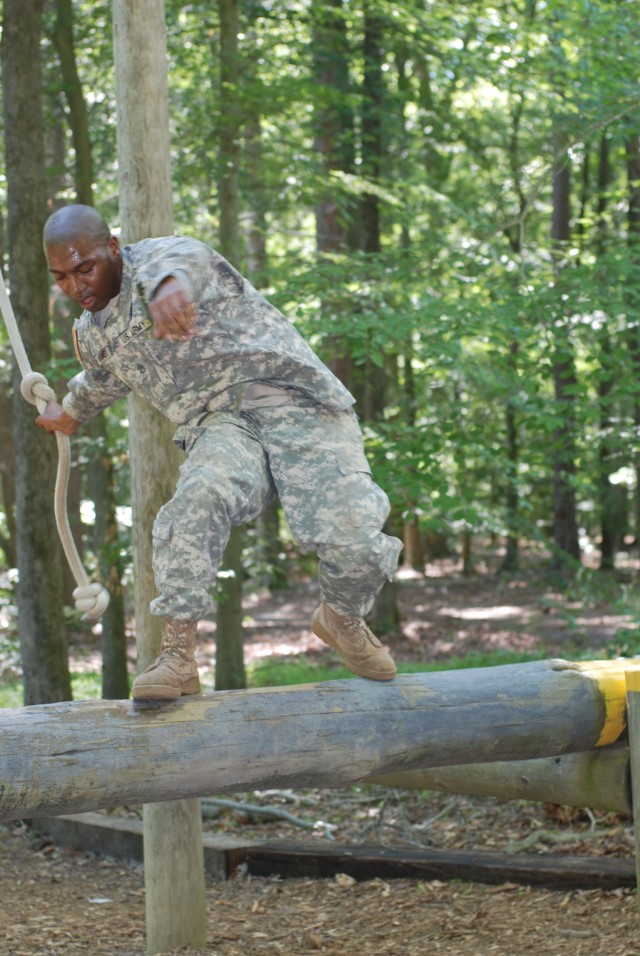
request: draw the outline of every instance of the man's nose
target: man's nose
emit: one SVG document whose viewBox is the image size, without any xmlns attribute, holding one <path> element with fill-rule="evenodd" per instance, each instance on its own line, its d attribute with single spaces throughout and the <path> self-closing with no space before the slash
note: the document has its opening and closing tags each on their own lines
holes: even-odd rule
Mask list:
<svg viewBox="0 0 640 956">
<path fill-rule="evenodd" d="M 73 274 L 68 277 L 68 290 L 70 295 L 75 298 L 84 290 L 85 285 L 82 277 L 74 274 Z"/>
</svg>

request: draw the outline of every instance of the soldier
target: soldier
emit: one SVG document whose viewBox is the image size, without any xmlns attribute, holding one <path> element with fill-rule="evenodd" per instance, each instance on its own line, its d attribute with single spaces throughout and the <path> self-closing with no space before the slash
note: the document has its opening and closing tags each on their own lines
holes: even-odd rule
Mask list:
<svg viewBox="0 0 640 956">
<path fill-rule="evenodd" d="M 318 553 L 321 602 L 310 623 L 315 634 L 340 654 L 347 667 L 358 676 L 389 681 L 396 674 L 395 662 L 363 621 L 383 583 L 394 574 L 402 543 L 380 531 L 389 512 L 388 498 L 372 479 L 350 393 L 319 359 L 286 318 L 266 300 L 219 254 L 194 238 L 179 237 L 147 239 L 122 248 L 102 217 L 91 206 L 69 205 L 52 214 L 44 228 L 44 245 L 50 272 L 61 290 L 85 309 L 73 327 L 74 342 L 83 370 L 71 380 L 61 405 L 51 401 L 35 422 L 48 432 L 74 433 L 81 424 L 131 390 L 142 396 L 177 425 L 174 441 L 186 452 L 175 494 L 159 511 L 153 526 L 153 567 L 158 594 L 150 610 L 164 619 L 160 657 L 133 682 L 133 699 L 174 698 L 200 691 L 195 651 L 198 620 L 213 609 L 210 594 L 231 529 L 255 519 L 278 495 L 296 543 Z"/>
</svg>

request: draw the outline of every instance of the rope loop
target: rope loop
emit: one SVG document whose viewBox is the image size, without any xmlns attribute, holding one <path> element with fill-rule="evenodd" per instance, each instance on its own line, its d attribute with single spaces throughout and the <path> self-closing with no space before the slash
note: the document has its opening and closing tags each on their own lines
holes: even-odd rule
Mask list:
<svg viewBox="0 0 640 956">
<path fill-rule="evenodd" d="M 82 619 L 89 622 L 95 622 L 99 619 L 106 609 L 109 603 L 109 595 L 105 588 L 99 583 L 91 583 L 77 587 L 72 593 L 75 603 L 76 610 L 85 612 Z"/>
<path fill-rule="evenodd" d="M 23 396 L 29 403 L 37 406 L 39 401 L 47 402 L 55 400 L 56 396 L 54 391 L 49 385 L 45 376 L 39 372 L 29 371 L 23 378 L 21 384 L 21 392 Z"/>
<path fill-rule="evenodd" d="M 109 604 L 109 593 L 102 585 L 89 583 L 72 536 L 67 513 L 66 500 L 69 479 L 70 459 L 70 446 L 68 436 L 57 430 L 56 437 L 58 449 L 58 467 L 54 499 L 55 517 L 63 549 L 78 587 L 73 593 L 77 610 L 84 611 L 83 620 L 93 623 L 98 620 Z M 45 376 L 32 370 L 7 291 L 2 273 L 0 268 L 0 310 L 5 322 L 18 367 L 22 375 L 21 392 L 26 401 L 37 407 L 41 415 L 44 411 L 47 403 L 56 399 L 55 392 L 49 385 Z"/>
</svg>

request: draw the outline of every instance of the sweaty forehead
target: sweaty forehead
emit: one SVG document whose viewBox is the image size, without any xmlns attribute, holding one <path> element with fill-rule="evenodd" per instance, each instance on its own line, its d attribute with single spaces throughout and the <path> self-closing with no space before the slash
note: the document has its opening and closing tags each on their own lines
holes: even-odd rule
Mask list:
<svg viewBox="0 0 640 956">
<path fill-rule="evenodd" d="M 71 271 L 87 260 L 95 257 L 100 251 L 99 245 L 85 238 L 80 238 L 75 240 L 52 244 L 46 246 L 46 254 L 50 270 L 57 272 Z"/>
</svg>

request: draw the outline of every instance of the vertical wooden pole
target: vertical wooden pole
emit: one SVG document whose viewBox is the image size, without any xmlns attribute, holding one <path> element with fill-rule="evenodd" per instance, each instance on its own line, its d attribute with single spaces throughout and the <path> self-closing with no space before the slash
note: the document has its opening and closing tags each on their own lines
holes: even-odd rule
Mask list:
<svg viewBox="0 0 640 956">
<path fill-rule="evenodd" d="M 632 797 L 634 829 L 636 870 L 637 886 L 640 886 L 640 669 L 629 669 L 625 674 L 627 694 L 627 715 L 629 739 Z M 640 895 L 638 895 L 638 904 L 640 909 Z"/>
<path fill-rule="evenodd" d="M 124 242 L 173 233 L 168 100 L 166 68 L 166 37 L 164 0 L 113 0 L 114 51 L 116 78 L 121 227 Z M 147 941 L 149 955 L 185 946 L 200 948 L 206 946 L 206 914 L 200 801 L 196 799 L 145 805 L 143 814 Z M 134 517 L 134 568 L 138 665 L 141 670 L 153 661 L 159 651 L 161 620 L 150 615 L 149 602 L 156 595 L 151 563 L 151 530 L 156 511 L 172 495 L 177 471 L 177 453 L 171 442 L 173 430 L 167 420 L 136 396 L 129 402 L 132 501 Z"/>
</svg>

